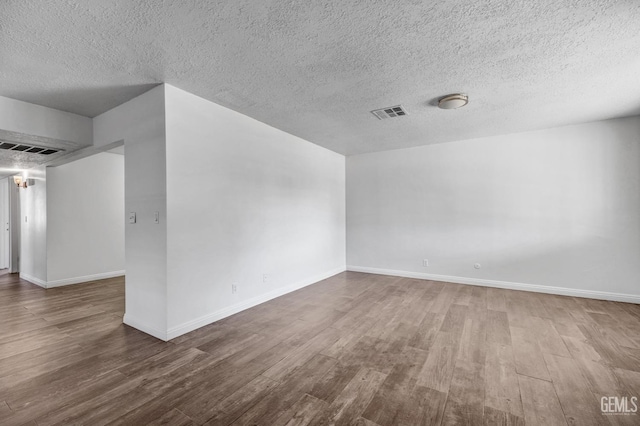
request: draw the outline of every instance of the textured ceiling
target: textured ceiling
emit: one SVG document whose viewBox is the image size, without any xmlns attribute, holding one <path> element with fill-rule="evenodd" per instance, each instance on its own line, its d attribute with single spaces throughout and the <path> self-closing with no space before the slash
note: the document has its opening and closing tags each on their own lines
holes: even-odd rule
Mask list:
<svg viewBox="0 0 640 426">
<path fill-rule="evenodd" d="M 578 0 L 445 0 L 436 2 L 399 0 L 258 1 L 254 0 L 210 1 L 3 0 L 0 4 L 0 95 L 93 117 L 164 81 L 345 155 L 436 143 L 640 113 L 640 1 Z M 462 110 L 442 111 L 432 105 L 438 96 L 460 91 L 470 95 L 470 104 Z M 379 121 L 368 111 L 402 103 L 409 116 Z"/>
<path fill-rule="evenodd" d="M 43 164 L 51 162 L 86 146 L 75 142 L 61 140 L 9 131 L 0 129 L 0 141 L 18 144 L 31 145 L 46 148 L 53 148 L 61 150 L 57 153 L 46 155 L 16 151 L 0 150 L 0 179 L 5 177 L 14 175 Z"/>
</svg>

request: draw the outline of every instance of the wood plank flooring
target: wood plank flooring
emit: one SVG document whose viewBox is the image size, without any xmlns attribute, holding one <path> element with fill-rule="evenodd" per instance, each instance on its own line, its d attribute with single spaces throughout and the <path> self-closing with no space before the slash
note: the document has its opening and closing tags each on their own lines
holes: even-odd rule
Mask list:
<svg viewBox="0 0 640 426">
<path fill-rule="evenodd" d="M 243 312 L 165 343 L 122 324 L 125 281 L 121 278 L 45 290 L 9 275 L 0 275 L 0 425 L 202 425 L 350 425 L 373 426 L 406 425 L 577 425 L 640 424 L 640 416 L 603 416 L 600 410 L 601 396 L 640 396 L 640 305 L 636 305 L 347 272 Z"/>
</svg>

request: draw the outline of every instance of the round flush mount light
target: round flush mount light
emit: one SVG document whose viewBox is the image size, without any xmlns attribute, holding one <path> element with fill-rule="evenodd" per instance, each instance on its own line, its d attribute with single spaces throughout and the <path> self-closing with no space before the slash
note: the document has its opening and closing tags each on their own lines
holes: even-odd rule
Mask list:
<svg viewBox="0 0 640 426">
<path fill-rule="evenodd" d="M 456 109 L 464 106 L 468 104 L 468 96 L 463 94 L 453 94 L 445 96 L 438 101 L 438 107 L 442 109 Z"/>
</svg>

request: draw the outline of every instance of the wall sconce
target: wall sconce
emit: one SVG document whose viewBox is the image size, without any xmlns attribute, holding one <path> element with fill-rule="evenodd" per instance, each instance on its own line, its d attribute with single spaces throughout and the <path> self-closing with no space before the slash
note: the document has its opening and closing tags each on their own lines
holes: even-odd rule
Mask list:
<svg viewBox="0 0 640 426">
<path fill-rule="evenodd" d="M 25 189 L 29 186 L 34 186 L 35 184 L 35 179 L 24 179 L 20 176 L 14 176 L 14 182 L 18 188 L 25 188 Z"/>
</svg>

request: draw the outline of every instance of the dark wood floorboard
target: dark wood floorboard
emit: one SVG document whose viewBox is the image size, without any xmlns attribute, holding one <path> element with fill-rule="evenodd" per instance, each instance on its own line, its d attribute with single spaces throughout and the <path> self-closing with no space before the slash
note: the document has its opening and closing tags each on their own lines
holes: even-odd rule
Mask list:
<svg viewBox="0 0 640 426">
<path fill-rule="evenodd" d="M 346 272 L 237 314 L 166 343 L 122 324 L 125 279 L 119 278 L 45 290 L 9 274 L 0 274 L 0 425 L 349 425 L 372 426 L 413 425 L 577 425 L 640 424 L 640 416 L 602 416 L 599 403 L 602 396 L 640 397 L 640 305 L 628 304 L 359 273 Z"/>
</svg>

